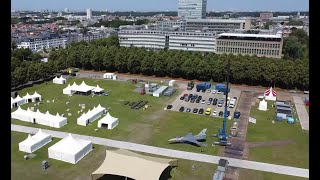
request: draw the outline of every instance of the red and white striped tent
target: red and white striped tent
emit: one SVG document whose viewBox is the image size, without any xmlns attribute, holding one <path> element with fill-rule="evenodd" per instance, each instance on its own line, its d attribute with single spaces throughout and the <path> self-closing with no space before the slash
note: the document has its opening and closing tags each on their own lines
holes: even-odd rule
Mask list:
<svg viewBox="0 0 320 180">
<path fill-rule="evenodd" d="M 265 100 L 269 100 L 276 101 L 276 95 L 277 95 L 276 91 L 273 90 L 271 86 L 270 89 L 269 89 L 264 92 Z"/>
</svg>

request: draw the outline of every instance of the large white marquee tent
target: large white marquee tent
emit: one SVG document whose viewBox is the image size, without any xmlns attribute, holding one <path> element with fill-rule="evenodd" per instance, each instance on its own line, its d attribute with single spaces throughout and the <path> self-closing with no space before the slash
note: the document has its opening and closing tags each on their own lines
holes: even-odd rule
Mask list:
<svg viewBox="0 0 320 180">
<path fill-rule="evenodd" d="M 48 148 L 48 157 L 54 159 L 59 160 L 70 163 L 75 164 L 79 161 L 92 150 L 92 142 L 87 140 L 79 139 L 75 139 L 70 133 L 68 136 L 64 138 L 60 141 L 52 146 Z"/>
<path fill-rule="evenodd" d="M 41 129 L 40 129 L 36 135 L 32 136 L 29 134 L 27 139 L 19 143 L 19 150 L 24 152 L 31 153 L 39 149 L 47 144 L 52 141 L 51 135 L 49 134 L 43 133 Z"/>
<path fill-rule="evenodd" d="M 27 103 L 41 101 L 42 99 L 41 95 L 39 94 L 35 91 L 33 95 L 31 95 L 28 93 L 22 98 L 26 101 L 24 102 Z"/>
<path fill-rule="evenodd" d="M 70 84 L 69 83 L 67 87 L 63 89 L 63 94 L 72 95 L 70 94 L 75 94 L 90 95 L 92 91 L 93 92 L 100 92 L 104 89 L 100 88 L 97 84 L 97 87 L 93 86 L 91 86 L 87 85 L 83 80 L 82 83 L 79 85 L 78 85 L 74 82 L 70 87 Z"/>
<path fill-rule="evenodd" d="M 111 129 L 115 128 L 119 123 L 119 122 L 118 118 L 112 117 L 109 112 L 108 112 L 106 116 L 100 120 L 98 122 L 98 126 L 99 128 L 103 127 L 101 128 Z"/>
<path fill-rule="evenodd" d="M 267 111 L 267 102 L 263 99 L 264 100 L 260 101 L 258 109 L 262 111 Z"/>
<path fill-rule="evenodd" d="M 26 100 L 22 98 L 18 95 L 15 99 L 11 98 L 11 108 L 13 108 L 17 107 L 26 103 L 25 101 Z"/>
<path fill-rule="evenodd" d="M 103 115 L 103 114 L 106 109 L 107 108 L 103 107 L 99 104 L 96 108 L 95 106 L 92 110 L 90 110 L 86 113 L 85 113 L 77 119 L 77 123 L 78 125 L 87 126 L 89 123 L 94 121 Z"/>
<path fill-rule="evenodd" d="M 65 84 L 66 83 L 66 79 L 61 76 L 60 77 L 59 79 L 57 76 L 53 79 L 53 83 L 56 84 Z"/>
<path fill-rule="evenodd" d="M 35 112 L 31 111 L 29 108 L 26 110 L 24 110 L 19 107 L 18 108 L 18 109 L 10 114 L 13 119 L 15 119 L 27 122 L 31 122 L 31 123 L 44 125 L 56 128 L 60 128 L 67 124 L 67 118 L 65 117 L 60 116 L 58 113 L 56 115 L 52 115 L 47 111 L 45 114 L 40 112 L 39 109 Z"/>
</svg>

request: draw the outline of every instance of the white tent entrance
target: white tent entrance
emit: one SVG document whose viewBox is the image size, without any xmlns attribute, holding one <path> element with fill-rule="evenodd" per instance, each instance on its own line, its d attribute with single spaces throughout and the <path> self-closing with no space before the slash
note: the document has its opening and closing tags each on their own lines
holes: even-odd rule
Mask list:
<svg viewBox="0 0 320 180">
<path fill-rule="evenodd" d="M 112 117 L 109 112 L 108 112 L 106 116 L 100 120 L 98 122 L 98 126 L 99 128 L 110 129 L 114 129 L 119 123 L 119 122 L 118 118 Z"/>
<path fill-rule="evenodd" d="M 56 84 L 65 84 L 66 83 L 66 79 L 61 76 L 60 77 L 60 78 L 55 77 L 53 80 L 53 83 Z"/>
<path fill-rule="evenodd" d="M 258 109 L 262 111 L 267 111 L 267 102 L 263 99 L 264 100 L 260 101 Z"/>
</svg>

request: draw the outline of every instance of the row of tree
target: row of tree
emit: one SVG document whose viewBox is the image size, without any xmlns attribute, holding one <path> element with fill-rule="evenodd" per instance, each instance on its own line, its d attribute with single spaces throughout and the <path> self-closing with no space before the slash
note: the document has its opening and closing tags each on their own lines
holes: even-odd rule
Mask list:
<svg viewBox="0 0 320 180">
<path fill-rule="evenodd" d="M 259 85 L 268 86 L 275 83 L 277 87 L 288 88 L 308 89 L 309 85 L 309 61 L 306 59 L 297 59 L 294 61 L 268 58 L 252 56 L 232 55 L 219 55 L 211 53 L 203 54 L 196 52 L 177 51 L 173 50 L 150 51 L 146 49 L 133 47 L 129 48 L 114 46 L 115 41 L 111 43 L 116 37 L 112 37 L 108 39 L 102 40 L 98 43 L 77 43 L 66 49 L 61 49 L 51 52 L 48 60 L 56 63 L 56 68 L 75 67 L 90 70 L 96 70 L 117 71 L 123 73 L 139 74 L 160 76 L 179 77 L 190 79 L 196 79 L 206 81 L 211 81 L 221 82 L 225 80 L 226 74 L 226 64 L 229 59 L 231 63 L 231 71 L 230 82 L 238 84 Z"/>
</svg>

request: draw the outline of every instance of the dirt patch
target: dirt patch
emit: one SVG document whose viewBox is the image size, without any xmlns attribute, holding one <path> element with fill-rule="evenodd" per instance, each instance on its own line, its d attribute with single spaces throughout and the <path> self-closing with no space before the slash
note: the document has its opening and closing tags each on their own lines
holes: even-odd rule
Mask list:
<svg viewBox="0 0 320 180">
<path fill-rule="evenodd" d="M 127 141 L 142 144 L 146 144 L 149 140 L 153 130 L 152 125 L 146 124 L 142 124 L 136 123 L 129 128 L 132 129 L 132 130 L 128 137 Z"/>
<path fill-rule="evenodd" d="M 281 141 L 275 141 L 259 142 L 254 142 L 248 143 L 248 147 L 250 148 L 257 147 L 261 147 L 276 146 L 283 146 L 287 145 L 294 144 L 294 141 L 290 140 L 283 140 Z"/>
</svg>

